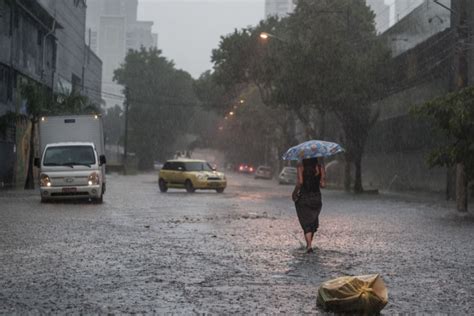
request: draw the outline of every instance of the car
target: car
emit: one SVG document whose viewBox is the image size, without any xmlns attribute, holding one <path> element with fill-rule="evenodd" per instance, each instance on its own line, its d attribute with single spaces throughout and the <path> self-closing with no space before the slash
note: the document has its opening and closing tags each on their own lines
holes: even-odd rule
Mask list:
<svg viewBox="0 0 474 316">
<path fill-rule="evenodd" d="M 219 193 L 223 193 L 227 185 L 227 181 L 224 173 L 216 171 L 207 161 L 201 160 L 181 159 L 167 160 L 159 172 L 158 182 L 159 188 L 162 193 L 167 192 L 169 188 L 186 189 L 187 192 L 192 193 L 198 190 L 214 190 Z"/>
<path fill-rule="evenodd" d="M 297 178 L 297 169 L 294 167 L 284 167 L 278 176 L 279 184 L 296 184 Z"/>
<path fill-rule="evenodd" d="M 272 179 L 272 171 L 271 167 L 265 166 L 259 166 L 256 170 L 254 176 L 255 179 Z"/>
<path fill-rule="evenodd" d="M 250 174 L 251 174 L 255 172 L 255 168 L 252 165 L 243 163 L 239 165 L 238 166 L 237 170 L 239 173 Z"/>
</svg>

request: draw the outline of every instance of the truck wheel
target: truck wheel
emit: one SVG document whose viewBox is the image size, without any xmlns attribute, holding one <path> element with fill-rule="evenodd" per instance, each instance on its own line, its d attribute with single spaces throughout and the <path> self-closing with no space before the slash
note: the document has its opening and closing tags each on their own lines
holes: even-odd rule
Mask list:
<svg viewBox="0 0 474 316">
<path fill-rule="evenodd" d="M 215 192 L 219 193 L 223 193 L 224 192 L 224 188 L 220 188 L 215 190 L 217 191 Z"/>
<path fill-rule="evenodd" d="M 164 193 L 167 192 L 168 188 L 165 181 L 163 179 L 159 179 L 159 183 L 158 181 L 160 192 Z"/>
<path fill-rule="evenodd" d="M 187 192 L 190 193 L 194 193 L 195 191 L 195 189 L 191 181 L 189 179 L 185 181 L 185 187 Z"/>
</svg>

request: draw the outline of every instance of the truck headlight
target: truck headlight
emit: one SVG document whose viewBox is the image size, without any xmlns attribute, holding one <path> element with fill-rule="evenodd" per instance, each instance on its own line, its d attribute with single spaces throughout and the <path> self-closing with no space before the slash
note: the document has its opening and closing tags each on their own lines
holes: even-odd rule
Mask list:
<svg viewBox="0 0 474 316">
<path fill-rule="evenodd" d="M 96 172 L 94 172 L 90 174 L 88 178 L 88 185 L 90 186 L 95 185 L 99 185 L 100 183 L 100 178 L 98 173 Z"/>
<path fill-rule="evenodd" d="M 48 175 L 45 174 L 41 174 L 40 179 L 40 186 L 43 187 L 51 187 L 51 181 Z"/>
</svg>

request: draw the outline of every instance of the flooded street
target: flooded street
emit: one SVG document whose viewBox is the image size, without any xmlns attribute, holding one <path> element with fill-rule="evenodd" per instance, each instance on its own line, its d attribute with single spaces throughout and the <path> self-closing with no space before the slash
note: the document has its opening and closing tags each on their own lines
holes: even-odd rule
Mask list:
<svg viewBox="0 0 474 316">
<path fill-rule="evenodd" d="M 167 193 L 159 193 L 156 174 L 132 176 L 111 175 L 108 179 L 108 191 L 102 205 L 83 203 L 61 203 L 41 204 L 38 192 L 0 192 L 0 314 L 20 313 L 178 313 L 247 314 L 251 313 L 324 314 L 316 305 L 317 288 L 321 282 L 338 276 L 380 273 L 389 288 L 389 303 L 382 313 L 433 313 L 474 314 L 474 217 L 456 215 L 451 204 L 432 196 L 354 195 L 332 190 L 324 190 L 320 229 L 315 238 L 315 254 L 305 254 L 302 235 L 290 197 L 293 186 L 282 186 L 273 181 L 255 180 L 251 177 L 233 174 L 228 175 L 229 186 L 224 194 L 202 191 L 191 194 L 172 189 Z"/>
</svg>

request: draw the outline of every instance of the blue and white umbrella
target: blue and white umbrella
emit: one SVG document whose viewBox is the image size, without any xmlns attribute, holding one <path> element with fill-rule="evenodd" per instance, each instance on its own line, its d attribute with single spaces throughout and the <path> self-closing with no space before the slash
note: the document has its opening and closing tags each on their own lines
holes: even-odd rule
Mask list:
<svg viewBox="0 0 474 316">
<path fill-rule="evenodd" d="M 282 157 L 283 160 L 300 160 L 318 157 L 326 157 L 331 156 L 344 151 L 344 150 L 339 144 L 331 142 L 316 140 L 310 140 L 288 149 L 286 153 Z"/>
</svg>

